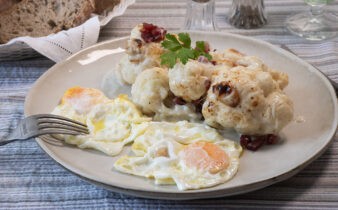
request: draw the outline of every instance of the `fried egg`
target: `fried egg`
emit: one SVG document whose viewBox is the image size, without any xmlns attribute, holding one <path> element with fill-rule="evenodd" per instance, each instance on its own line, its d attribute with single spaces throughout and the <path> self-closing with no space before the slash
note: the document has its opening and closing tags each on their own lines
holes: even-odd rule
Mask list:
<svg viewBox="0 0 338 210">
<path fill-rule="evenodd" d="M 214 129 L 202 124 L 192 123 L 184 121 L 174 123 L 164 122 L 150 122 L 144 132 L 135 139 L 131 149 L 136 156 L 123 156 L 113 164 L 116 169 L 121 172 L 149 178 L 154 178 L 156 184 L 161 185 L 176 184 L 179 190 L 197 189 L 214 186 L 218 184 L 224 183 L 232 178 L 237 172 L 239 165 L 239 157 L 242 151 L 241 146 L 237 143 L 225 139 Z"/>
<path fill-rule="evenodd" d="M 134 104 L 130 101 L 126 95 L 121 95 L 115 99 L 111 100 L 107 99 L 101 91 L 89 88 L 84 88 L 76 87 L 68 90 L 63 97 L 60 105 L 56 107 L 52 113 L 83 122 L 88 126 L 89 135 L 80 135 L 76 136 L 64 135 L 58 135 L 58 138 L 62 139 L 67 143 L 76 145 L 80 148 L 90 148 L 98 150 L 112 156 L 119 154 L 122 150 L 124 145 L 129 143 L 135 139 L 147 126 L 147 122 L 151 120 L 150 118 L 144 117 Z"/>
<path fill-rule="evenodd" d="M 100 91 L 96 89 L 90 88 L 74 87 L 67 90 L 63 96 L 60 104 L 53 110 L 52 114 L 64 116 L 83 123 L 86 123 L 87 116 L 90 111 L 96 104 L 103 103 L 110 100 Z"/>
</svg>

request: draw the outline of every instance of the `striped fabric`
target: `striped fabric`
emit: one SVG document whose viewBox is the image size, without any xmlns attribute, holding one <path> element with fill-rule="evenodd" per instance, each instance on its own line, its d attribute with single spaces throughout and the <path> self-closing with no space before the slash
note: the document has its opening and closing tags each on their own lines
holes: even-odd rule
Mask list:
<svg viewBox="0 0 338 210">
<path fill-rule="evenodd" d="M 0 147 L 0 209 L 114 209 L 213 209 L 236 208 L 269 209 L 273 208 L 292 209 L 338 209 L 338 135 L 329 148 L 322 156 L 293 178 L 258 191 L 232 197 L 215 199 L 186 201 L 174 201 L 142 199 L 107 191 L 88 183 L 69 173 L 49 159 L 37 145 L 33 139 L 27 141 L 14 143 Z M 225 22 L 225 14 L 231 3 L 230 1 L 217 1 L 217 22 L 220 29 L 226 31 L 250 36 L 270 42 L 277 45 L 286 44 L 293 52 L 314 65 L 324 72 L 331 78 L 338 82 L 338 38 L 322 42 L 310 42 L 289 34 L 282 25 L 287 15 L 306 9 L 305 4 L 298 0 L 275 0 L 265 1 L 267 10 L 269 15 L 268 19 L 269 23 L 263 28 L 255 30 L 244 30 L 234 29 Z M 55 63 L 40 57 L 34 59 L 0 63 L 0 139 L 9 133 L 23 116 L 23 107 L 25 96 L 29 89 L 36 79 Z M 150 22 L 161 25 L 171 30 L 177 30 L 182 26 L 185 12 L 185 5 L 183 0 L 146 0 L 139 1 L 128 9 L 124 15 L 115 19 L 106 27 L 102 30 L 100 40 L 128 35 L 132 27 L 141 22 Z M 332 3 L 327 9 L 338 11 L 338 1 Z"/>
</svg>

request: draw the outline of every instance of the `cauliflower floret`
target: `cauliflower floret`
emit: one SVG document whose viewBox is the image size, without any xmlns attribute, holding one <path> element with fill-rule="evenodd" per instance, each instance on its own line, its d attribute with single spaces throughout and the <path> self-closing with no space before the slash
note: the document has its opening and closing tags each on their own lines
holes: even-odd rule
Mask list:
<svg viewBox="0 0 338 210">
<path fill-rule="evenodd" d="M 146 114 L 152 114 L 161 110 L 163 101 L 168 95 L 169 89 L 169 82 L 168 73 L 165 69 L 155 67 L 155 68 L 148 69 L 144 71 L 137 77 L 135 82 L 132 86 L 131 92 L 133 101 L 142 108 L 142 111 Z"/>
<path fill-rule="evenodd" d="M 141 62 L 146 58 L 156 61 L 157 64 L 160 65 L 160 61 L 159 56 L 160 56 L 164 53 L 164 49 L 162 47 L 160 42 L 148 42 L 148 43 L 143 40 L 141 36 L 141 31 L 143 28 L 143 24 L 140 24 L 133 28 L 131 32 L 130 39 L 127 41 L 126 52 L 129 56 L 129 58 L 130 62 L 137 63 Z"/>
<path fill-rule="evenodd" d="M 143 24 L 139 24 L 133 28 L 130 35 L 130 39 L 138 39 L 142 40 L 141 35 L 141 31 L 139 31 L 143 28 Z"/>
<path fill-rule="evenodd" d="M 272 77 L 278 84 L 281 90 L 282 90 L 288 85 L 289 79 L 288 81 L 288 76 L 287 74 L 283 72 L 279 72 L 272 69 L 268 69 L 268 70 Z"/>
<path fill-rule="evenodd" d="M 136 79 L 137 76 L 143 71 L 150 68 L 156 67 L 158 66 L 156 62 L 154 64 L 154 60 L 148 59 L 149 58 L 146 59 L 142 62 L 137 64 L 135 63 L 130 62 L 129 58 L 128 60 L 128 55 L 125 55 L 120 61 L 120 62 L 118 65 L 116 70 L 118 75 L 120 75 L 119 78 L 121 78 L 123 83 L 129 84 L 130 85 L 134 83 Z"/>
<path fill-rule="evenodd" d="M 160 43 L 150 42 L 151 43 L 146 43 L 143 41 L 139 39 L 131 39 L 127 41 L 126 52 L 130 61 L 130 62 L 138 64 L 147 58 L 151 59 L 152 60 L 159 66 L 160 66 L 160 56 L 164 53 L 164 49 L 162 47 Z"/>
<path fill-rule="evenodd" d="M 212 64 L 208 64 L 202 63 L 194 60 L 190 60 L 184 65 L 181 63 L 177 63 L 173 68 L 169 70 L 169 81 L 170 89 L 174 94 L 176 96 L 183 98 L 186 102 L 190 102 L 198 99 L 206 93 L 207 89 L 210 84 L 211 77 L 214 67 Z"/>
<path fill-rule="evenodd" d="M 211 56 L 212 54 L 212 59 L 219 65 L 223 65 L 231 67 L 236 66 L 236 62 L 240 59 L 244 57 L 245 55 L 236 50 L 232 48 L 230 48 L 224 51 L 223 52 L 219 51 L 210 52 Z"/>
<path fill-rule="evenodd" d="M 279 87 L 279 88 L 283 90 L 288 84 L 288 75 L 282 72 L 278 72 L 272 69 L 269 69 L 258 57 L 254 56 L 245 56 L 237 61 L 236 63 L 238 66 L 242 66 L 246 67 L 251 70 L 255 70 L 267 72 L 272 76 L 273 80 L 274 80 L 278 83 Z"/>
<path fill-rule="evenodd" d="M 285 95 L 280 88 L 278 82 L 273 77 L 271 73 L 258 69 L 254 70 L 241 66 L 230 69 L 222 67 L 214 77 L 205 102 L 202 109 L 202 113 L 207 124 L 215 127 L 232 128 L 241 133 L 253 135 L 276 134 L 293 119 L 293 104 L 290 98 Z"/>
<path fill-rule="evenodd" d="M 266 66 L 258 57 L 254 56 L 244 56 L 244 57 L 237 60 L 235 64 L 237 66 L 242 66 L 246 67 L 251 70 L 258 70 L 267 71 L 267 67 Z"/>
<path fill-rule="evenodd" d="M 126 51 L 127 55 L 122 58 L 117 68 L 123 82 L 129 84 L 133 84 L 138 74 L 146 69 L 154 67 L 161 67 L 161 61 L 160 57 L 164 52 L 164 50 L 159 42 L 151 42 L 147 43 L 142 39 L 140 30 L 143 28 L 143 24 L 138 24 L 131 32 L 130 38 L 127 42 Z"/>
<path fill-rule="evenodd" d="M 200 120 L 202 116 L 200 113 L 196 113 L 195 108 L 193 104 L 178 105 L 173 103 L 174 94 L 169 90 L 169 83 L 168 72 L 164 69 L 155 67 L 144 71 L 138 75 L 135 82 L 132 86 L 131 92 L 134 103 L 141 107 L 143 113 L 150 115 L 154 115 L 154 120 L 159 121 L 163 120 L 170 121 L 177 121 L 181 120 L 196 121 Z"/>
<path fill-rule="evenodd" d="M 221 65 L 231 67 L 241 66 L 246 67 L 251 70 L 256 70 L 269 72 L 273 78 L 278 84 L 281 89 L 283 90 L 288 84 L 288 77 L 285 73 L 276 71 L 267 67 L 258 57 L 254 56 L 247 56 L 244 54 L 234 49 L 230 48 L 222 52 L 217 51 L 209 53 L 212 55 L 214 61 L 216 61 L 217 65 Z"/>
<path fill-rule="evenodd" d="M 247 67 L 250 69 L 255 70 L 257 69 L 266 71 L 268 69 L 267 68 L 264 64 L 258 57 L 254 56 L 247 56 L 244 54 L 232 48 L 230 48 L 222 52 L 217 51 L 209 53 L 212 55 L 214 62 L 215 60 L 218 65 L 225 65 L 231 67 L 242 66 Z"/>
<path fill-rule="evenodd" d="M 143 61 L 145 58 L 146 52 L 146 48 L 144 45 L 144 41 L 142 41 L 141 34 L 140 30 L 143 28 L 143 24 L 140 24 L 138 25 L 132 29 L 129 40 L 127 40 L 126 47 L 126 52 L 129 56 L 130 61 L 133 62 L 137 63 Z"/>
</svg>

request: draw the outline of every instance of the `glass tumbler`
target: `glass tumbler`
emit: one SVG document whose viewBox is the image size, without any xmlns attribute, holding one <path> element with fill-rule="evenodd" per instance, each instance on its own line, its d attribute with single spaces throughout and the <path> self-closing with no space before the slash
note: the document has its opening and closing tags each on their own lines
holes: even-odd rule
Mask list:
<svg viewBox="0 0 338 210">
<path fill-rule="evenodd" d="M 338 15 L 334 13 L 324 10 L 327 3 L 333 0 L 302 0 L 310 6 L 310 10 L 297 14 L 288 17 L 285 23 L 287 29 L 292 33 L 299 36 L 309 40 L 323 40 L 332 38 L 338 35 Z"/>
<path fill-rule="evenodd" d="M 214 20 L 215 4 L 215 0 L 187 0 L 187 8 L 184 26 L 183 25 L 183 30 L 193 30 L 212 31 L 217 31 L 218 29 L 216 25 Z"/>
</svg>

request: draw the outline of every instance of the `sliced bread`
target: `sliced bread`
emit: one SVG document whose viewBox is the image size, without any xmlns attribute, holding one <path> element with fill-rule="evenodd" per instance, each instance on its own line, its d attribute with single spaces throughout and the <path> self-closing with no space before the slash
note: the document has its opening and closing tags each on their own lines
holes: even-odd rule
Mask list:
<svg viewBox="0 0 338 210">
<path fill-rule="evenodd" d="M 74 27 L 79 25 L 86 21 L 95 10 L 95 4 L 94 0 L 22 0 L 21 2 L 15 5 L 10 9 L 0 14 L 0 43 L 5 43 L 14 38 L 22 36 L 30 36 L 35 37 L 44 36 Z"/>
<path fill-rule="evenodd" d="M 0 13 L 9 9 L 17 3 L 21 2 L 19 1 L 21 0 L 0 0 Z"/>
</svg>

